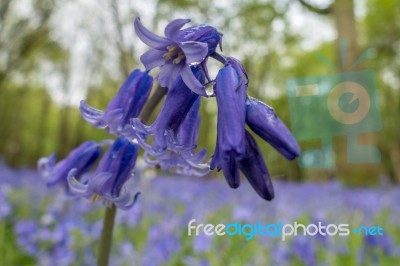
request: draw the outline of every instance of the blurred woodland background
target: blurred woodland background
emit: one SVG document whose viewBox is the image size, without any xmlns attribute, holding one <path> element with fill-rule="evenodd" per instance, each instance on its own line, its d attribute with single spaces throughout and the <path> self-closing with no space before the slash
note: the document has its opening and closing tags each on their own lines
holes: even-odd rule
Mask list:
<svg viewBox="0 0 400 266">
<path fill-rule="evenodd" d="M 80 117 L 78 108 L 80 99 L 86 99 L 92 105 L 102 110 L 114 95 L 127 74 L 136 67 L 142 68 L 138 58 L 147 49 L 134 34 L 133 19 L 139 15 L 144 25 L 163 35 L 163 29 L 169 20 L 181 17 L 190 17 L 193 24 L 211 24 L 224 34 L 223 41 L 224 54 L 234 56 L 242 61 L 250 77 L 249 95 L 259 98 L 273 107 L 290 128 L 290 116 L 286 91 L 286 79 L 335 73 L 348 69 L 335 69 L 318 60 L 316 54 L 322 54 L 334 62 L 339 62 L 338 39 L 345 39 L 349 43 L 345 66 L 351 65 L 368 48 L 373 49 L 373 57 L 365 61 L 360 67 L 375 70 L 377 77 L 383 128 L 380 132 L 367 134 L 363 138 L 377 146 L 381 151 L 382 159 L 380 164 L 346 164 L 344 137 L 335 137 L 334 144 L 336 167 L 330 170 L 299 168 L 297 161 L 288 162 L 269 145 L 259 141 L 272 174 L 277 177 L 296 181 L 338 179 L 349 185 L 376 185 L 384 180 L 396 183 L 400 182 L 400 141 L 398 136 L 400 121 L 400 20 L 396 18 L 400 12 L 400 3 L 396 0 L 261 0 L 239 1 L 150 0 L 146 1 L 80 0 L 65 1 L 53 0 L 1 0 L 0 8 L 0 155 L 6 163 L 15 167 L 35 167 L 38 158 L 56 152 L 61 159 L 74 147 L 85 140 L 111 138 L 108 134 L 93 128 Z M 210 157 L 214 149 L 216 130 L 216 105 L 214 99 L 204 101 L 201 107 L 202 119 L 199 147 L 206 146 Z M 303 149 L 318 148 L 319 140 L 300 143 Z"/>
</svg>

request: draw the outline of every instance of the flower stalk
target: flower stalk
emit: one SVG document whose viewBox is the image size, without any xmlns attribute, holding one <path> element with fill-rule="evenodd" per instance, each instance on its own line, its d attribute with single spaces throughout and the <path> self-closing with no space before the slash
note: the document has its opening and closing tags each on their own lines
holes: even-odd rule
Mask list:
<svg viewBox="0 0 400 266">
<path fill-rule="evenodd" d="M 117 210 L 116 205 L 112 203 L 106 207 L 105 213 L 103 221 L 103 225 L 98 253 L 98 266 L 108 266 L 109 264 L 110 250 L 111 252 L 114 223 Z M 139 117 L 145 123 L 149 120 L 152 113 L 165 95 L 166 95 L 167 91 L 165 88 L 158 86 L 153 94 L 145 105 Z"/>
<path fill-rule="evenodd" d="M 116 213 L 117 210 L 115 204 L 113 204 L 109 207 L 106 207 L 105 214 L 103 222 L 103 226 L 101 235 L 100 242 L 98 257 L 98 266 L 108 266 L 109 264 L 109 259 L 112 243 L 113 230 Z"/>
</svg>

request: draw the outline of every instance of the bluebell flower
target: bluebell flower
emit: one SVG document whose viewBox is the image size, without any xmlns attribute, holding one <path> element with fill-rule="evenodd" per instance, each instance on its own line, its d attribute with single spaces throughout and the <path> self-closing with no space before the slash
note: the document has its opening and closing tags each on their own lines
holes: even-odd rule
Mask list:
<svg viewBox="0 0 400 266">
<path fill-rule="evenodd" d="M 150 126 L 146 126 L 141 123 L 140 119 L 132 119 L 132 125 L 137 134 L 139 144 L 153 155 L 161 154 L 167 150 L 168 146 L 171 148 L 174 144 L 173 140 L 176 139 L 176 135 L 178 132 L 180 126 L 186 117 L 193 105 L 199 97 L 196 93 L 192 92 L 186 85 L 181 78 L 177 78 L 172 86 L 168 91 L 166 98 L 161 110 L 156 119 Z M 201 69 L 198 67 L 192 67 L 195 77 L 202 82 L 204 81 L 204 76 Z M 149 135 L 154 135 L 154 139 L 150 147 L 146 142 Z"/>
<path fill-rule="evenodd" d="M 245 155 L 241 158 L 237 160 L 237 165 L 238 167 L 248 180 L 251 185 L 258 195 L 267 200 L 272 200 L 274 197 L 274 191 L 272 183 L 269 172 L 266 165 L 261 152 L 258 147 L 256 142 L 249 132 L 246 130 L 246 151 Z"/>
<path fill-rule="evenodd" d="M 155 153 L 155 154 L 150 151 L 146 151 L 144 155 L 144 159 L 150 166 L 159 167 L 164 170 L 174 170 L 175 173 L 186 175 L 196 175 L 201 176 L 207 174 L 209 171 L 209 164 L 203 163 L 207 154 L 206 153 L 206 149 L 202 149 L 195 153 L 194 151 L 197 147 L 198 134 L 200 123 L 200 116 L 199 112 L 200 104 L 200 98 L 197 99 L 186 116 L 184 120 L 179 127 L 176 133 L 171 135 L 168 141 L 167 150 L 161 154 Z"/>
<path fill-rule="evenodd" d="M 46 158 L 39 159 L 38 164 L 38 170 L 41 175 L 46 179 L 48 187 L 59 183 L 66 184 L 68 174 L 73 170 L 77 179 L 90 170 L 91 167 L 96 161 L 99 157 L 101 153 L 101 146 L 109 144 L 109 142 L 107 141 L 100 143 L 93 141 L 88 141 L 83 143 L 78 147 L 71 151 L 69 155 L 64 159 L 57 163 L 56 162 L 56 155 L 54 154 Z"/>
<path fill-rule="evenodd" d="M 151 32 L 143 26 L 139 18 L 136 18 L 134 24 L 136 33 L 141 40 L 152 48 L 152 49 L 142 55 L 140 59 L 147 71 L 160 66 L 160 72 L 157 77 L 159 84 L 163 87 L 171 88 L 177 77 L 181 77 L 184 83 L 194 92 L 200 95 L 207 96 L 202 82 L 199 81 L 191 71 L 191 66 L 203 65 L 204 69 L 207 56 L 215 52 L 216 48 L 221 40 L 221 34 L 213 27 L 206 25 L 202 25 L 191 27 L 181 30 L 184 25 L 190 21 L 190 19 L 177 19 L 170 22 L 166 27 L 164 32 L 166 37 L 161 37 Z"/>
<path fill-rule="evenodd" d="M 246 100 L 248 79 L 246 73 L 239 61 L 233 58 L 228 58 L 224 67 L 219 72 L 216 78 L 215 87 L 215 93 L 218 109 L 218 134 L 221 136 L 220 143 L 224 155 L 232 155 L 239 156 L 243 154 L 245 146 L 244 141 L 245 115 L 245 104 Z"/>
<path fill-rule="evenodd" d="M 371 235 L 369 234 L 365 236 L 364 241 L 366 246 L 372 248 L 381 249 L 384 253 L 384 254 L 388 256 L 392 255 L 393 251 L 394 251 L 395 247 L 393 240 L 387 233 L 385 233 L 381 235 Z"/>
<path fill-rule="evenodd" d="M 11 205 L 8 201 L 6 192 L 3 192 L 3 187 L 4 186 L 0 187 L 0 203 L 1 201 L 0 210 L 0 220 L 2 220 L 6 217 L 8 216 L 12 213 L 12 209 Z"/>
<path fill-rule="evenodd" d="M 72 192 L 95 201 L 102 199 L 109 207 L 112 202 L 118 207 L 122 209 L 128 209 L 133 206 L 139 193 L 133 194 L 124 187 L 127 181 L 133 177 L 133 169 L 135 165 L 138 153 L 139 146 L 131 143 L 128 139 L 120 137 L 116 139 L 109 149 L 102 158 L 94 174 L 85 182 L 81 183 L 75 178 L 76 172 L 74 171 L 70 172 L 68 176 L 68 182 Z"/>
<path fill-rule="evenodd" d="M 39 245 L 37 239 L 36 241 L 37 237 L 38 226 L 36 221 L 32 220 L 18 220 L 14 228 L 17 239 L 18 245 L 28 252 L 31 255 L 37 255 L 40 249 L 39 250 Z"/>
<path fill-rule="evenodd" d="M 201 234 L 193 238 L 192 242 L 193 250 L 195 253 L 196 254 L 203 254 L 211 250 L 212 248 L 213 241 L 214 237 L 214 235 L 208 235 L 201 233 Z"/>
<path fill-rule="evenodd" d="M 246 71 L 238 60 L 229 57 L 225 59 L 225 66 L 219 72 L 215 81 L 215 95 L 217 100 L 218 110 L 217 139 L 215 151 L 210 164 L 211 169 L 217 168 L 218 171 L 222 170 L 225 178 L 231 188 L 238 188 L 240 184 L 240 171 L 244 174 L 256 192 L 263 198 L 270 201 L 274 196 L 274 191 L 268 170 L 261 153 L 253 137 L 245 129 L 245 123 L 247 123 L 251 129 L 278 150 L 289 159 L 293 159 L 300 153 L 300 149 L 295 139 L 287 128 L 283 123 L 275 114 L 273 109 L 257 100 L 247 96 L 248 77 Z"/>
<path fill-rule="evenodd" d="M 110 102 L 104 112 L 96 109 L 87 104 L 86 101 L 81 101 L 80 106 L 80 111 L 83 118 L 97 128 L 109 128 L 109 132 L 116 135 L 132 134 L 130 124 L 130 119 L 137 117 L 140 113 L 149 96 L 153 83 L 153 79 L 147 72 L 143 72 L 137 69 L 136 68 L 128 77 L 119 90 L 117 94 Z"/>
<path fill-rule="evenodd" d="M 176 233 L 179 229 L 181 225 L 176 222 L 180 219 L 169 219 L 169 221 L 167 222 L 152 225 L 149 229 L 147 240 L 141 260 L 141 265 L 164 265 L 173 258 L 176 253 L 182 249 L 182 245 L 177 236 Z"/>
<path fill-rule="evenodd" d="M 239 187 L 240 183 L 240 174 L 239 170 L 243 173 L 248 180 L 250 184 L 260 197 L 267 200 L 272 200 L 274 197 L 274 191 L 270 175 L 264 160 L 262 154 L 257 145 L 256 142 L 249 132 L 245 131 L 245 152 L 242 156 L 228 155 L 227 157 L 221 156 L 221 152 L 217 146 L 216 151 L 218 148 L 218 153 L 213 156 L 211 165 L 211 169 L 217 166 L 218 171 L 222 169 L 225 178 L 230 186 L 230 187 L 235 188 Z M 217 145 L 219 145 L 218 140 Z"/>
<path fill-rule="evenodd" d="M 290 131 L 282 121 L 277 116 L 273 108 L 254 98 L 248 97 L 246 104 L 246 123 L 254 132 L 271 145 L 289 160 L 292 160 L 300 154 L 300 148 L 298 143 Z"/>
<path fill-rule="evenodd" d="M 313 238 L 302 235 L 294 238 L 291 244 L 291 249 L 294 255 L 300 259 L 304 264 L 304 265 L 315 266 L 313 265 L 318 265 L 317 256 L 317 248 L 315 242 Z"/>
<path fill-rule="evenodd" d="M 229 185 L 233 188 L 239 187 L 240 183 L 240 177 L 236 159 L 242 157 L 245 153 L 245 105 L 248 81 L 246 72 L 240 63 L 235 58 L 228 58 L 224 67 L 219 72 L 216 78 L 215 85 L 215 95 L 217 100 L 218 112 L 217 135 L 217 141 L 215 151 L 211 161 L 210 168 L 213 169 L 217 167 L 218 171 L 222 169 L 225 177 Z"/>
</svg>

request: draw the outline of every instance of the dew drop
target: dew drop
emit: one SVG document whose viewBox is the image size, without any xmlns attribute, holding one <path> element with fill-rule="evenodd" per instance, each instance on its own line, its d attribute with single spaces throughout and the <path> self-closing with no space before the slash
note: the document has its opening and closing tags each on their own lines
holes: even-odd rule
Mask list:
<svg viewBox="0 0 400 266">
<path fill-rule="evenodd" d="M 111 157 L 112 159 L 116 159 L 118 155 L 118 152 L 112 152 Z"/>
<path fill-rule="evenodd" d="M 190 66 L 196 66 L 200 64 L 202 62 L 193 62 L 188 65 Z"/>
<path fill-rule="evenodd" d="M 213 97 L 215 96 L 214 89 L 213 90 L 214 83 L 212 82 L 208 84 L 207 84 L 205 88 L 206 93 L 208 97 Z"/>
</svg>

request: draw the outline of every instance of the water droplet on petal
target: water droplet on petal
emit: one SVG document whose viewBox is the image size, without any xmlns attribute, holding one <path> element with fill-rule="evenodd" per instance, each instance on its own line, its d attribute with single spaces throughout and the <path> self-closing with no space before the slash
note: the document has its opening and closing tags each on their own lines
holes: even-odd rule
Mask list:
<svg viewBox="0 0 400 266">
<path fill-rule="evenodd" d="M 113 158 L 111 159 L 116 159 L 118 156 L 118 152 L 112 152 L 111 157 Z"/>
<path fill-rule="evenodd" d="M 214 89 L 214 83 L 212 82 L 208 84 L 207 84 L 205 88 L 206 93 L 208 97 L 213 97 L 215 96 Z"/>
<path fill-rule="evenodd" d="M 200 64 L 202 62 L 193 62 L 188 65 L 190 66 L 196 66 Z"/>
</svg>

